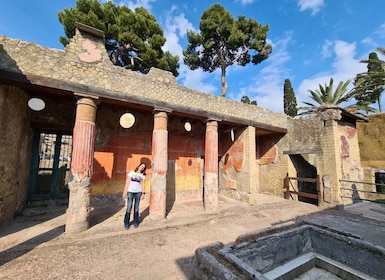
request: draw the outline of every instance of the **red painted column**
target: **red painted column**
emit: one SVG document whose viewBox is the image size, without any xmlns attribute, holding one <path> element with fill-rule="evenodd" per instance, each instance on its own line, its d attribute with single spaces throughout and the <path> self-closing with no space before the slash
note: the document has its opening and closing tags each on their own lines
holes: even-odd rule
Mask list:
<svg viewBox="0 0 385 280">
<path fill-rule="evenodd" d="M 218 211 L 218 122 L 214 120 L 208 120 L 206 124 L 205 149 L 204 177 L 204 204 L 205 210 L 210 212 L 214 212 Z"/>
<path fill-rule="evenodd" d="M 77 103 L 76 117 L 73 135 L 73 139 L 71 161 L 71 169 L 72 177 L 69 183 L 69 204 L 66 213 L 66 222 L 65 231 L 68 233 L 76 233 L 84 231 L 89 228 L 89 216 L 91 209 L 91 180 L 93 168 L 94 146 L 95 130 L 96 104 L 94 99 L 88 98 L 80 98 Z"/>
<path fill-rule="evenodd" d="M 168 157 L 168 138 L 167 123 L 168 121 L 167 112 L 155 110 L 154 115 L 154 125 L 152 141 L 152 171 L 151 180 L 150 203 L 149 213 L 151 219 L 160 220 L 166 218 L 166 192 Z"/>
</svg>

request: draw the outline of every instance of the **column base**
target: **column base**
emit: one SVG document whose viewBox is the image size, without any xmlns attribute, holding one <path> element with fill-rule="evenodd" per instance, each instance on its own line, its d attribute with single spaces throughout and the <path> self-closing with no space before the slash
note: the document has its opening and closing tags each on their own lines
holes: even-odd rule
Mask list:
<svg viewBox="0 0 385 280">
<path fill-rule="evenodd" d="M 89 229 L 89 223 L 88 221 L 80 222 L 71 223 L 67 221 L 65 227 L 65 233 L 69 233 L 70 234 L 83 232 Z"/>
</svg>

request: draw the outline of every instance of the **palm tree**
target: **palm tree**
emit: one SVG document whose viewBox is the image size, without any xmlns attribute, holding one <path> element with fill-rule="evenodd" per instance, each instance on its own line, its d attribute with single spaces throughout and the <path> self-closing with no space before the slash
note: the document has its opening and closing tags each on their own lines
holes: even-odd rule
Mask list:
<svg viewBox="0 0 385 280">
<path fill-rule="evenodd" d="M 328 86 L 327 84 L 323 85 L 325 86 L 319 85 L 319 89 L 313 90 L 307 90 L 310 94 L 310 98 L 314 100 L 318 104 L 314 104 L 309 102 L 302 102 L 308 106 L 304 107 L 301 107 L 298 109 L 303 111 L 298 115 L 303 115 L 314 114 L 324 109 L 330 108 L 334 108 L 339 107 L 339 105 L 350 100 L 355 97 L 356 92 L 352 90 L 348 91 L 348 87 L 350 83 L 350 79 L 344 82 L 340 81 L 334 92 L 333 88 L 333 78 L 331 78 Z M 370 111 L 376 110 L 366 105 L 368 104 L 360 103 L 362 104 L 349 105 L 344 108 L 348 110 L 354 112 L 359 110 Z"/>
</svg>

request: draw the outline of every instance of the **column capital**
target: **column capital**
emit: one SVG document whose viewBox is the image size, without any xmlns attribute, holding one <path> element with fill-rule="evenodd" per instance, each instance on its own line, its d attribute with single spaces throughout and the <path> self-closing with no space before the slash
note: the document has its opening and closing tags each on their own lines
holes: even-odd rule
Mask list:
<svg viewBox="0 0 385 280">
<path fill-rule="evenodd" d="M 168 108 L 158 107 L 154 107 L 153 114 L 154 112 L 154 114 L 163 112 L 168 114 L 172 113 L 173 110 Z"/>
<path fill-rule="evenodd" d="M 94 123 L 96 118 L 96 113 L 97 107 L 96 100 L 91 98 L 85 97 L 77 99 L 77 103 L 76 122 L 79 121 L 89 121 Z"/>
<path fill-rule="evenodd" d="M 154 130 L 163 130 L 167 131 L 168 117 L 168 113 L 163 110 L 158 110 L 160 111 L 154 111 Z"/>
<path fill-rule="evenodd" d="M 214 121 L 219 123 L 219 122 L 223 121 L 221 119 L 214 117 L 208 117 L 208 119 L 207 117 L 205 121 L 206 123 L 210 122 L 214 122 Z"/>
<path fill-rule="evenodd" d="M 74 92 L 74 96 L 79 99 L 82 98 L 89 98 L 95 100 L 100 100 L 99 97 L 99 96 L 94 95 L 87 93 Z"/>
</svg>

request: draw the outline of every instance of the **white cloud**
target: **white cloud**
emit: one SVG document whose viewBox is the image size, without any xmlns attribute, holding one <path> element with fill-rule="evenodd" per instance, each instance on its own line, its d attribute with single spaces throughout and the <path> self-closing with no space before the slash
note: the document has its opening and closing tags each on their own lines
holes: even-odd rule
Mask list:
<svg viewBox="0 0 385 280">
<path fill-rule="evenodd" d="M 329 41 L 330 40 L 325 40 L 324 45 L 323 43 L 322 52 L 321 50 L 322 56 L 323 58 L 327 58 L 331 56 L 332 54 L 333 42 Z"/>
<path fill-rule="evenodd" d="M 132 10 L 133 10 L 138 7 L 144 7 L 146 10 L 150 11 L 151 9 L 151 2 L 156 2 L 156 0 L 123 0 L 118 3 L 120 5 L 124 5 L 128 7 Z M 117 1 L 115 0 L 115 2 L 119 2 Z"/>
<path fill-rule="evenodd" d="M 385 24 L 384 22 L 376 32 L 376 34 L 380 36 L 380 38 L 385 38 Z"/>
<path fill-rule="evenodd" d="M 287 32 L 284 38 L 274 43 L 268 42 L 273 45 L 273 51 L 269 58 L 259 66 L 267 65 L 261 69 L 249 86 L 240 88 L 239 92 L 235 93 L 229 93 L 229 98 L 236 100 L 240 100 L 242 96 L 248 96 L 252 100 L 256 100 L 259 106 L 278 112 L 283 112 L 283 99 L 282 95 L 283 89 L 283 80 L 290 75 L 290 70 L 285 65 L 291 58 L 290 54 L 287 50 L 288 45 L 292 40 L 292 32 Z M 256 71 L 254 70 L 249 70 L 257 66 L 252 65 L 247 67 L 245 71 Z"/>
<path fill-rule="evenodd" d="M 301 11 L 311 10 L 311 14 L 313 15 L 317 14 L 320 10 L 323 5 L 324 7 L 324 1 L 322 0 L 298 0 L 298 5 Z"/>
<path fill-rule="evenodd" d="M 376 46 L 375 40 L 374 42 L 373 38 L 369 37 L 364 38 L 362 41 L 361 39 L 361 43 L 371 46 L 375 46 L 374 47 Z"/>
<path fill-rule="evenodd" d="M 246 5 L 251 4 L 256 1 L 254 0 L 236 0 L 235 3 L 236 3 L 240 2 L 242 5 Z"/>
<path fill-rule="evenodd" d="M 212 83 L 215 77 L 215 74 L 208 75 L 207 73 L 199 69 L 193 71 L 188 68 L 183 62 L 183 54 L 182 52 L 184 48 L 181 44 L 183 40 L 187 42 L 186 38 L 187 30 L 191 30 L 196 31 L 191 22 L 189 22 L 184 13 L 180 13 L 179 9 L 174 4 L 168 13 L 166 22 L 164 28 L 164 33 L 166 38 L 166 42 L 162 49 L 170 51 L 174 55 L 178 55 L 179 57 L 180 68 L 178 70 L 180 74 L 177 78 L 178 82 L 189 88 L 201 91 L 201 92 L 212 93 L 216 91 L 217 89 Z M 210 84 L 204 81 L 210 79 Z"/>
<path fill-rule="evenodd" d="M 296 92 L 298 106 L 303 106 L 303 101 L 310 101 L 308 90 L 314 90 L 318 89 L 320 84 L 322 85 L 329 84 L 330 78 L 333 78 L 335 86 L 341 81 L 351 80 L 351 88 L 355 77 L 358 73 L 366 72 L 366 64 L 360 63 L 360 59 L 355 58 L 356 54 L 356 43 L 349 43 L 339 40 L 335 41 L 331 42 L 333 46 L 333 51 L 334 61 L 331 63 L 332 67 L 330 71 L 319 73 L 307 79 L 303 80 Z"/>
<path fill-rule="evenodd" d="M 356 51 L 356 43 L 348 43 L 343 41 L 337 40 L 334 46 L 334 50 L 336 57 L 333 63 L 333 67 L 336 71 L 335 72 L 339 78 L 345 80 L 349 79 L 353 79 L 357 74 L 361 72 L 366 71 L 366 66 L 361 63 L 359 59 L 355 59 Z"/>
<path fill-rule="evenodd" d="M 199 69 L 193 71 L 188 69 L 184 64 L 180 69 L 181 76 L 182 80 L 184 77 L 184 80 L 183 85 L 191 89 L 197 90 L 201 92 L 208 93 L 212 94 L 212 93 L 217 91 L 219 89 L 213 83 L 219 84 L 215 81 L 217 80 L 213 78 L 213 74 L 209 75 L 205 72 L 203 70 Z M 210 82 L 206 82 L 205 79 L 210 80 Z"/>
</svg>

